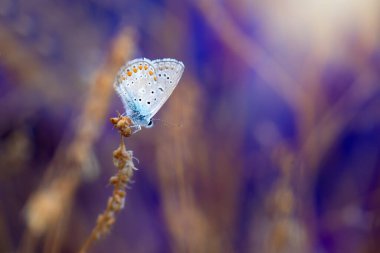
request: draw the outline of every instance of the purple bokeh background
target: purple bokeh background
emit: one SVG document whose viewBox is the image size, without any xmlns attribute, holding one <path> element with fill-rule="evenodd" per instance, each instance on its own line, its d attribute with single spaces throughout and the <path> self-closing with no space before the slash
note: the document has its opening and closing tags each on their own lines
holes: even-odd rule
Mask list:
<svg viewBox="0 0 380 253">
<path fill-rule="evenodd" d="M 152 59 L 168 57 L 183 61 L 186 67 L 183 79 L 172 96 L 181 98 L 163 107 L 156 117 L 164 120 L 151 129 L 145 129 L 127 140 L 127 146 L 139 160 L 131 189 L 127 191 L 126 204 L 110 234 L 95 245 L 91 252 L 192 252 L 196 249 L 218 252 L 214 246 L 191 245 L 191 237 L 196 237 L 191 230 L 179 247 L 171 229 L 164 187 L 160 184 L 159 159 L 160 148 L 175 146 L 170 134 L 176 132 L 175 124 L 189 124 L 184 115 L 171 116 L 169 108 L 195 108 L 197 121 L 190 139 L 185 143 L 191 162 L 184 162 L 184 171 L 202 179 L 199 183 L 187 177 L 197 209 L 208 219 L 223 252 L 379 252 L 380 188 L 380 7 L 376 0 L 354 1 L 311 1 L 307 3 L 291 0 L 280 3 L 273 1 L 262 3 L 258 1 L 111 1 L 89 0 L 84 1 L 4 0 L 0 4 L 0 154 L 0 250 L 15 252 L 20 246 L 25 225 L 23 213 L 27 200 L 40 184 L 45 171 L 60 146 L 72 139 L 74 130 L 94 74 L 101 67 L 113 39 L 125 27 L 132 29 L 135 37 L 135 50 L 132 58 L 145 57 Z M 112 189 L 107 180 L 114 174 L 111 155 L 118 144 L 119 136 L 107 120 L 123 109 L 118 97 L 113 95 L 99 138 L 92 147 L 90 163 L 96 172 L 91 179 L 84 180 L 75 194 L 63 244 L 59 252 L 76 252 L 93 226 L 97 216 L 103 209 Z M 286 197 L 274 197 L 288 191 L 291 197 L 290 209 L 279 204 Z M 185 103 L 189 87 L 198 94 L 194 104 Z M 175 174 L 175 169 L 167 167 L 166 174 Z M 188 217 L 178 208 L 178 217 Z M 36 252 L 42 252 L 41 240 Z M 186 140 L 186 131 L 180 135 Z M 266 244 L 281 245 L 272 248 Z"/>
</svg>

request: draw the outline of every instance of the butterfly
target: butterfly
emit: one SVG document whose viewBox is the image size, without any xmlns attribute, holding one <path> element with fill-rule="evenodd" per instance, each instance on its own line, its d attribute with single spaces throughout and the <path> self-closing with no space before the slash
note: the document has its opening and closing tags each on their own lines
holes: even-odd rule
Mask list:
<svg viewBox="0 0 380 253">
<path fill-rule="evenodd" d="M 153 126 L 152 118 L 159 110 L 171 95 L 178 83 L 184 71 L 184 64 L 177 60 L 168 58 L 152 60 L 152 61 L 146 58 L 140 58 L 128 62 L 119 70 L 114 83 L 114 87 L 121 99 L 125 109 L 125 113 L 132 121 L 133 125 L 136 129 L 134 132 L 141 130 L 141 127 L 149 128 Z"/>
</svg>

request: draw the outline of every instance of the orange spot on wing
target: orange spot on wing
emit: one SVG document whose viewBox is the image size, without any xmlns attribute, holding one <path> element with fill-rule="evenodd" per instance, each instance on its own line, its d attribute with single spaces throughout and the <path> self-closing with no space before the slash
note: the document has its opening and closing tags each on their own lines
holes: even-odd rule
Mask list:
<svg viewBox="0 0 380 253">
<path fill-rule="evenodd" d="M 153 75 L 153 71 L 150 70 L 149 73 L 149 75 Z"/>
<path fill-rule="evenodd" d="M 154 80 L 157 81 L 157 77 L 155 75 Z"/>
<path fill-rule="evenodd" d="M 131 76 L 132 74 L 131 70 L 130 72 L 129 70 L 127 73 L 128 76 Z"/>
<path fill-rule="evenodd" d="M 146 64 L 144 67 L 144 70 L 147 70 L 148 68 L 148 66 Z"/>
<path fill-rule="evenodd" d="M 141 70 L 142 70 L 143 66 L 142 68 L 142 64 L 141 66 L 140 64 L 138 68 Z"/>
<path fill-rule="evenodd" d="M 135 72 L 137 72 L 137 68 L 133 68 L 133 72 L 137 73 Z"/>
</svg>

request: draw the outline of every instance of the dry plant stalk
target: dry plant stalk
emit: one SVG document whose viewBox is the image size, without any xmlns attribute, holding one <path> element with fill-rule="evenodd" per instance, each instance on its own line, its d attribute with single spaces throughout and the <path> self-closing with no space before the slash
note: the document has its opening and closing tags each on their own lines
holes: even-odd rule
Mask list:
<svg viewBox="0 0 380 253">
<path fill-rule="evenodd" d="M 109 181 L 114 187 L 114 191 L 108 200 L 106 208 L 104 212 L 98 216 L 95 228 L 93 230 L 81 248 L 80 253 L 86 253 L 92 244 L 103 236 L 107 234 L 116 220 L 116 215 L 124 206 L 126 194 L 126 188 L 133 175 L 133 171 L 136 170 L 132 159 L 133 155 L 132 151 L 127 151 L 124 143 L 123 136 L 127 136 L 121 132 L 121 140 L 120 145 L 113 153 L 113 161 L 114 165 L 117 169 L 116 175 L 111 177 Z M 111 121 L 119 131 L 124 130 L 130 135 L 131 131 L 130 127 L 131 121 L 130 119 L 119 115 L 119 118 L 112 118 Z"/>
<path fill-rule="evenodd" d="M 132 134 L 132 130 L 130 127 L 132 124 L 132 122 L 130 118 L 119 114 L 118 117 L 111 118 L 110 120 L 116 129 L 118 129 L 121 136 L 128 137 Z"/>
<path fill-rule="evenodd" d="M 33 252 L 39 238 L 46 236 L 44 244 L 44 252 L 58 252 L 63 239 L 65 224 L 63 223 L 66 219 L 71 207 L 73 197 L 79 184 L 82 180 L 83 170 L 88 159 L 91 148 L 100 134 L 103 120 L 108 108 L 109 102 L 113 89 L 112 85 L 113 79 L 118 69 L 130 56 L 133 51 L 133 35 L 130 30 L 125 29 L 116 37 L 111 47 L 104 65 L 95 75 L 94 84 L 90 88 L 75 130 L 75 135 L 73 140 L 69 143 L 68 147 L 59 147 L 53 160 L 46 171 L 41 184 L 36 191 L 32 194 L 27 203 L 25 213 L 27 228 L 24 234 L 19 252 Z M 55 210 L 51 213 L 49 210 Z"/>
</svg>

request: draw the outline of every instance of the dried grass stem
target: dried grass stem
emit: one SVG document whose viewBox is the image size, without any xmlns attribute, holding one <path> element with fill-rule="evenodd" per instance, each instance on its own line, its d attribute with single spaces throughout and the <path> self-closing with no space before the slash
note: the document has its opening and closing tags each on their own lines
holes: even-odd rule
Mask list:
<svg viewBox="0 0 380 253">
<path fill-rule="evenodd" d="M 132 160 L 133 156 L 132 151 L 127 151 L 124 144 L 123 137 L 121 137 L 120 145 L 113 153 L 113 160 L 114 166 L 118 169 L 115 175 L 111 177 L 109 182 L 114 186 L 113 194 L 109 197 L 105 211 L 98 216 L 95 228 L 92 231 L 90 235 L 85 242 L 81 248 L 80 253 L 88 252 L 88 250 L 93 243 L 109 232 L 112 226 L 116 220 L 116 214 L 121 211 L 124 206 L 126 194 L 126 188 L 128 183 L 131 179 L 133 175 L 133 171 L 136 170 Z"/>
</svg>

